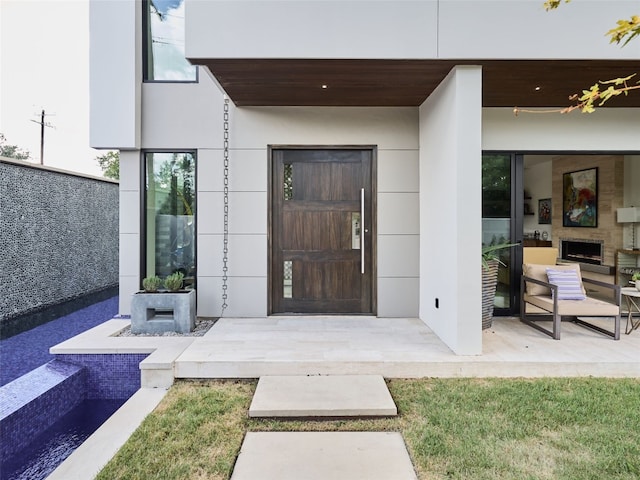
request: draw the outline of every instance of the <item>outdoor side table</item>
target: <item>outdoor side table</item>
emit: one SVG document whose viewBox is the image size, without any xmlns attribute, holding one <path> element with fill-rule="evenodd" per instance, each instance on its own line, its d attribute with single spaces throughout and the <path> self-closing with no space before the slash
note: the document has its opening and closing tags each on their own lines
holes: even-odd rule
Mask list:
<svg viewBox="0 0 640 480">
<path fill-rule="evenodd" d="M 640 308 L 639 304 L 640 300 L 640 291 L 635 288 L 631 287 L 621 287 L 621 293 L 626 299 L 628 311 L 628 315 L 625 330 L 625 334 L 629 334 L 640 326 L 640 317 L 634 322 L 633 316 L 634 312 L 640 314 Z"/>
</svg>

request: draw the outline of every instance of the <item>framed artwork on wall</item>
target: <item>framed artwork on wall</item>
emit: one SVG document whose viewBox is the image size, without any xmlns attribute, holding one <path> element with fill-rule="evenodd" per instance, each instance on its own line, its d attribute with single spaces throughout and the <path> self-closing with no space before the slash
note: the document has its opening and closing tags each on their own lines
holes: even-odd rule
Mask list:
<svg viewBox="0 0 640 480">
<path fill-rule="evenodd" d="M 598 216 L 597 205 L 598 168 L 592 168 L 583 170 L 565 173 L 563 175 L 563 208 L 562 213 L 564 227 L 597 227 L 597 222 Z"/>
<path fill-rule="evenodd" d="M 550 197 L 547 199 L 541 199 L 537 202 L 539 203 L 538 208 L 538 224 L 552 224 L 551 217 L 551 210 L 552 206 Z"/>
</svg>

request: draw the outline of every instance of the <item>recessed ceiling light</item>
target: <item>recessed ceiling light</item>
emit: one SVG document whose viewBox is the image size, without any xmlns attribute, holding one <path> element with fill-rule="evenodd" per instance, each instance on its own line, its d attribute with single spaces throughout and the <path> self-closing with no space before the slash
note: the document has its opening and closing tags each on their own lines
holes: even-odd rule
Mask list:
<svg viewBox="0 0 640 480">
<path fill-rule="evenodd" d="M 322 84 L 321 87 L 323 89 L 327 89 L 328 87 L 328 85 L 326 84 Z"/>
<path fill-rule="evenodd" d="M 539 86 L 537 86 L 533 89 L 536 91 L 540 91 L 541 89 L 541 87 Z"/>
</svg>

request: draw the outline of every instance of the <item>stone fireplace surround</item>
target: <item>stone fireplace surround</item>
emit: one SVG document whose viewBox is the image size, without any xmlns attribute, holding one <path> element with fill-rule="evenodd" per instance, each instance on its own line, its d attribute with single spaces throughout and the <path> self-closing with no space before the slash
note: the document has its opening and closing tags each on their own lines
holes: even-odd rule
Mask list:
<svg viewBox="0 0 640 480">
<path fill-rule="evenodd" d="M 569 238 L 567 239 L 560 239 L 560 245 L 559 250 L 560 258 L 564 260 L 597 265 L 603 265 L 603 241 L 599 240 L 589 240 Z"/>
<path fill-rule="evenodd" d="M 616 221 L 616 209 L 623 206 L 624 184 L 624 155 L 565 155 L 555 157 L 552 161 L 552 219 L 553 245 L 558 247 L 560 255 L 562 256 L 561 246 L 563 240 L 581 241 L 601 244 L 602 257 L 601 262 L 603 266 L 614 266 L 616 251 L 623 247 L 623 226 Z M 563 183 L 563 173 L 598 167 L 598 228 L 580 227 L 563 227 L 562 216 Z"/>
</svg>

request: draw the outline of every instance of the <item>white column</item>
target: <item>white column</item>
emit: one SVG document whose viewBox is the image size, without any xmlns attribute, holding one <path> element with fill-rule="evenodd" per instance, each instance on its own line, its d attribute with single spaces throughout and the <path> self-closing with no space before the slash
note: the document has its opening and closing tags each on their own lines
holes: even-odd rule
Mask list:
<svg viewBox="0 0 640 480">
<path fill-rule="evenodd" d="M 482 353 L 481 304 L 481 153 L 482 106 L 481 102 L 482 80 L 481 66 L 461 66 L 453 69 L 445 79 L 420 108 L 420 318 L 458 355 L 476 355 Z"/>
<path fill-rule="evenodd" d="M 90 145 L 95 148 L 140 148 L 140 125 L 142 66 L 141 29 L 142 27 L 140 2 L 133 0 L 107 1 L 101 0 L 92 0 L 89 8 L 90 34 Z"/>
</svg>

